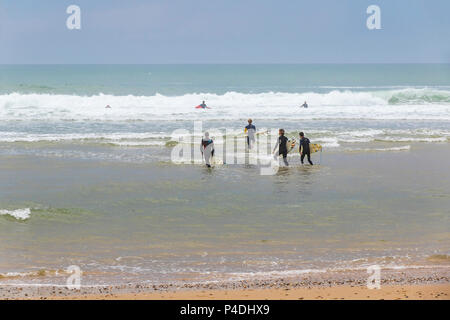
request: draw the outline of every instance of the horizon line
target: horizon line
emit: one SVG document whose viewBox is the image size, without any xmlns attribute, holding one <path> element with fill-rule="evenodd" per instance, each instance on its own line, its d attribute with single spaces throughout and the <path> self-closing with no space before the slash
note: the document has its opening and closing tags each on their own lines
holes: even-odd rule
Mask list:
<svg viewBox="0 0 450 320">
<path fill-rule="evenodd" d="M 328 65 L 387 65 L 399 65 L 432 64 L 436 65 L 441 64 L 450 64 L 450 62 L 309 62 L 263 62 L 259 63 L 245 62 L 219 62 L 197 63 L 191 63 L 187 62 L 185 63 L 175 62 L 173 63 L 0 63 L 0 66 L 28 65 Z"/>
</svg>

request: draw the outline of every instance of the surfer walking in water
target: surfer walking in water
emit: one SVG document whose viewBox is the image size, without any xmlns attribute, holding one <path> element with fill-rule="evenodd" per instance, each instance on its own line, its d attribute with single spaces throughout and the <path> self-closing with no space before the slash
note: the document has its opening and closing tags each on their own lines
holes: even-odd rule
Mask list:
<svg viewBox="0 0 450 320">
<path fill-rule="evenodd" d="M 201 141 L 200 149 L 203 157 L 204 157 L 206 165 L 209 169 L 211 166 L 211 159 L 214 155 L 214 144 L 213 140 L 209 137 L 209 133 L 207 131 Z"/>
<path fill-rule="evenodd" d="M 256 128 L 252 123 L 252 119 L 248 119 L 248 124 L 245 128 L 244 130 L 247 135 L 247 144 L 249 149 L 251 149 L 255 141 Z"/>
<path fill-rule="evenodd" d="M 299 152 L 301 156 L 301 162 L 303 165 L 305 156 L 307 156 L 307 159 L 311 166 L 313 164 L 310 157 L 310 141 L 309 139 L 305 137 L 303 132 L 300 132 L 299 134 L 300 138 L 299 147 Z"/>
<path fill-rule="evenodd" d="M 284 164 L 287 166 L 289 166 L 288 162 L 287 161 L 287 152 L 288 154 L 287 146 L 288 138 L 284 136 L 285 132 L 285 130 L 283 129 L 279 129 L 279 136 L 276 144 L 273 150 L 273 152 L 274 154 L 278 146 L 278 155 L 282 155 L 283 157 Z"/>
<path fill-rule="evenodd" d="M 299 106 L 302 108 L 308 108 L 308 105 L 306 101 L 305 101 L 303 105 Z"/>
</svg>

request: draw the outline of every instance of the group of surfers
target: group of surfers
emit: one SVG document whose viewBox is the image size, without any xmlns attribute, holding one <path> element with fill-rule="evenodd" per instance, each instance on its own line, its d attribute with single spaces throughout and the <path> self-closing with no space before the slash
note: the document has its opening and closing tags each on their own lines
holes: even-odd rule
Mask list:
<svg viewBox="0 0 450 320">
<path fill-rule="evenodd" d="M 214 142 L 207 131 L 201 141 L 200 149 L 204 158 L 207 167 L 211 167 L 210 161 L 214 154 Z M 283 157 L 283 161 L 286 166 L 289 165 L 287 161 L 288 147 L 288 143 L 289 139 L 285 135 L 285 129 L 279 129 L 279 136 L 276 144 L 273 150 L 273 152 L 275 155 L 278 148 L 278 155 Z M 305 136 L 303 132 L 300 132 L 299 135 L 300 138 L 299 143 L 299 147 L 300 159 L 302 164 L 304 163 L 304 159 L 306 156 L 310 165 L 313 165 L 310 155 L 311 154 L 310 147 L 310 140 Z M 256 128 L 253 123 L 252 119 L 248 119 L 248 125 L 244 129 L 245 133 L 247 134 L 246 141 L 248 149 L 251 149 L 256 140 Z"/>
</svg>

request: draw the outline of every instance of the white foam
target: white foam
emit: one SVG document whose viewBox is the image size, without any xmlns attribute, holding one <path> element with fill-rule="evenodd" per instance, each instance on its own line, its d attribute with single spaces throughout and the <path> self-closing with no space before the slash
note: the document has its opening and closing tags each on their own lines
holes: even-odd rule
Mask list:
<svg viewBox="0 0 450 320">
<path fill-rule="evenodd" d="M 307 274 L 322 273 L 332 272 L 355 271 L 365 271 L 370 264 L 362 266 L 357 266 L 335 267 L 320 269 L 302 269 L 292 270 L 276 271 L 278 270 L 270 271 L 242 272 L 237 272 L 229 273 L 230 278 L 233 280 L 260 279 L 270 279 L 284 277 L 294 277 L 303 275 Z M 419 269 L 428 269 L 445 268 L 449 268 L 449 266 L 434 265 L 430 266 L 426 265 L 399 265 L 390 264 L 386 265 L 380 265 L 380 268 L 387 270 L 396 270 Z"/>
<path fill-rule="evenodd" d="M 8 215 L 13 217 L 18 220 L 25 220 L 29 218 L 30 218 L 31 213 L 31 209 L 29 208 L 23 208 L 25 209 L 9 210 L 0 210 L 0 215 Z"/>
<path fill-rule="evenodd" d="M 449 139 L 446 137 L 384 137 L 376 139 L 379 141 L 399 142 L 445 142 Z"/>
<path fill-rule="evenodd" d="M 377 148 L 374 150 L 381 151 L 403 151 L 410 150 L 411 148 L 410 144 L 405 146 L 396 147 L 384 148 Z"/>
<path fill-rule="evenodd" d="M 326 93 L 297 93 L 271 92 L 250 94 L 230 92 L 221 95 L 210 93 L 195 93 L 176 96 L 166 96 L 158 94 L 151 96 L 118 96 L 101 94 L 90 96 L 39 94 L 25 94 L 15 93 L 0 95 L 0 117 L 4 120 L 79 120 L 114 121 L 137 120 L 187 120 L 200 119 L 233 120 L 249 118 L 298 120 L 313 119 L 407 119 L 450 120 L 450 92 L 445 90 L 408 88 L 403 90 L 371 91 L 365 92 L 336 90 Z M 199 102 L 205 100 L 212 109 L 200 110 L 194 108 Z M 308 109 L 298 108 L 299 104 L 306 100 L 310 104 Z M 436 102 L 432 100 L 434 96 L 442 97 Z M 395 96 L 395 104 L 390 103 Z M 113 107 L 106 110 L 105 105 Z"/>
<path fill-rule="evenodd" d="M 110 142 L 110 144 L 118 146 L 125 146 L 136 147 L 155 146 L 164 146 L 165 144 L 165 142 L 161 141 L 117 141 L 115 142 Z"/>
<path fill-rule="evenodd" d="M 327 148 L 325 147 L 331 148 L 335 148 L 340 146 L 340 145 L 337 138 L 329 138 L 321 137 L 323 138 L 318 138 L 313 141 L 313 143 L 318 143 L 322 145 L 322 147 Z"/>
<path fill-rule="evenodd" d="M 394 147 L 380 148 L 353 148 L 348 150 L 353 151 L 369 151 L 367 152 L 374 151 L 409 151 L 411 148 L 410 144 L 405 146 Z"/>
<path fill-rule="evenodd" d="M 165 133 L 136 133 L 132 132 L 120 133 L 93 133 L 83 134 L 79 133 L 61 134 L 34 134 L 22 132 L 0 132 L 0 142 L 45 142 L 60 141 L 83 140 L 107 140 L 120 142 L 121 140 L 150 139 L 160 139 L 169 138 L 171 134 Z"/>
<path fill-rule="evenodd" d="M 0 273 L 0 276 L 7 278 L 24 277 L 30 276 L 34 274 L 31 272 L 8 272 L 6 273 Z"/>
<path fill-rule="evenodd" d="M 190 141 L 191 135 L 173 135 L 172 138 L 170 133 L 159 132 L 151 133 L 118 132 L 116 133 L 89 133 L 85 134 L 79 133 L 59 134 L 55 133 L 49 134 L 37 134 L 22 132 L 5 132 L 0 132 L 0 142 L 51 142 L 64 141 L 87 140 L 108 143 L 115 143 L 119 145 L 161 145 L 166 139 L 185 137 Z M 310 130 L 309 133 L 315 136 L 314 142 L 328 143 L 331 145 L 338 145 L 338 141 L 347 142 L 368 142 L 376 140 L 394 142 L 446 142 L 450 136 L 450 131 L 436 130 L 397 130 L 393 129 L 377 130 L 368 130 L 362 131 L 357 129 L 353 131 L 340 132 L 336 132 L 332 130 Z M 244 136 L 239 129 L 226 132 L 232 135 L 244 139 Z"/>
<path fill-rule="evenodd" d="M 233 277 L 237 277 L 238 279 L 261 278 L 274 278 L 283 277 L 296 276 L 305 274 L 318 273 L 324 273 L 328 271 L 325 269 L 304 269 L 302 270 L 296 270 L 274 271 L 268 271 L 246 272 L 241 272 L 229 273 Z"/>
</svg>

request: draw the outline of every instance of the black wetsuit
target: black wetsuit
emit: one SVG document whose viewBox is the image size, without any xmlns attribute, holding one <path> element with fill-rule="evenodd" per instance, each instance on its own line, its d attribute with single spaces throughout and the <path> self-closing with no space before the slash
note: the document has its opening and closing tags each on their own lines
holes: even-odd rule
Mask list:
<svg viewBox="0 0 450 320">
<path fill-rule="evenodd" d="M 310 157 L 310 148 L 309 143 L 310 145 L 310 141 L 308 138 L 304 137 L 300 139 L 300 150 L 299 150 L 301 153 L 301 162 L 303 165 L 304 157 L 307 156 L 308 161 L 312 166 L 313 164 Z"/>
<path fill-rule="evenodd" d="M 286 166 L 287 164 L 288 166 L 287 159 L 287 146 L 288 138 L 287 138 L 283 135 L 281 136 L 279 136 L 278 145 L 279 143 L 279 155 L 283 155 L 283 160 Z"/>
</svg>

